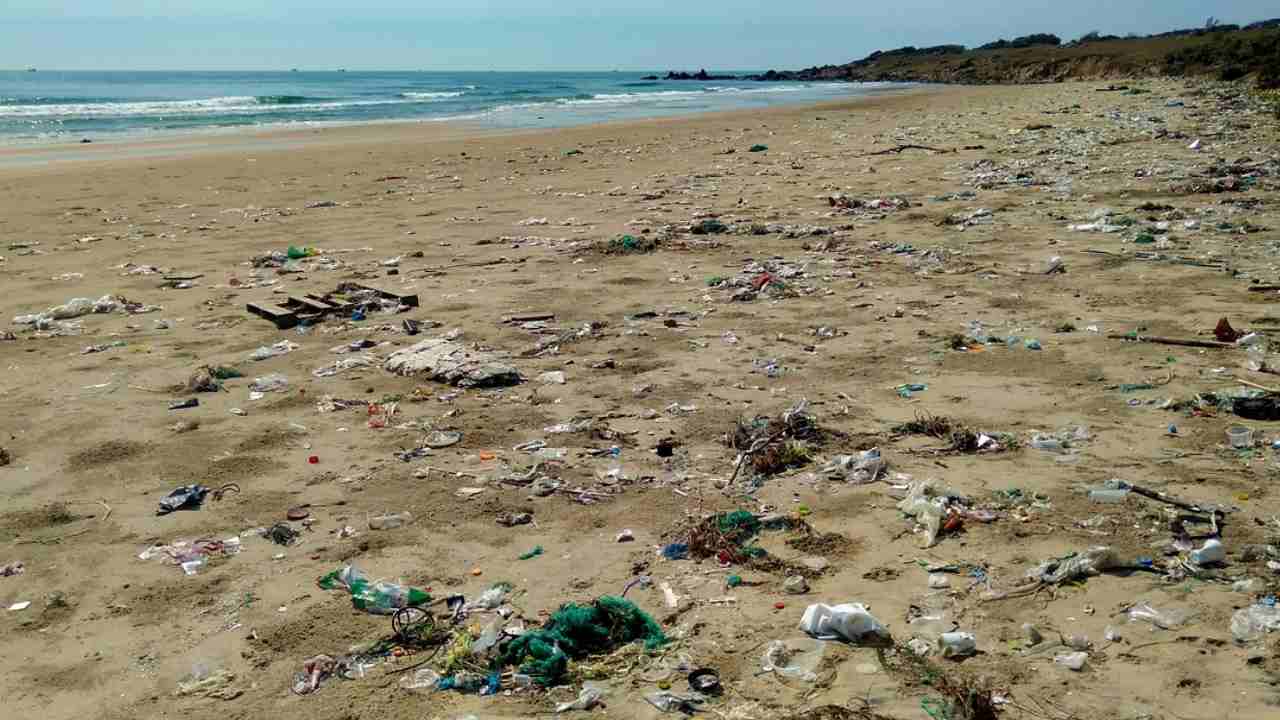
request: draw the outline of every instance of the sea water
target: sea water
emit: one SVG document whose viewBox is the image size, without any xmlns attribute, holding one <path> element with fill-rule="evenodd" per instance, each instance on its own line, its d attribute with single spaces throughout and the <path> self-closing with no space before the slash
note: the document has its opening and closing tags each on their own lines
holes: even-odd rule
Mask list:
<svg viewBox="0 0 1280 720">
<path fill-rule="evenodd" d="M 835 100 L 901 87 L 883 83 L 765 83 L 749 81 L 672 81 L 645 79 L 643 73 L 361 72 L 73 72 L 67 71 L 0 71 L 0 143 L 69 142 L 134 134 L 188 133 L 296 124 L 345 124 L 396 121 L 433 121 L 464 120 L 494 128 L 556 127 L 596 122 Z"/>
</svg>

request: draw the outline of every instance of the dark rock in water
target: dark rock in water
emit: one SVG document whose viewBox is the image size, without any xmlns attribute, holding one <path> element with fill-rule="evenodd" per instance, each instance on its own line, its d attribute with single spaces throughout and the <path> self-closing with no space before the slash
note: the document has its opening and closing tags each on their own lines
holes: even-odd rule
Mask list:
<svg viewBox="0 0 1280 720">
<path fill-rule="evenodd" d="M 734 75 L 713 75 L 702 69 L 696 73 L 680 72 L 670 71 L 665 79 L 671 81 L 710 81 L 733 80 L 740 79 Z"/>
<path fill-rule="evenodd" d="M 641 78 L 642 80 L 649 81 L 654 81 L 659 80 L 659 76 L 655 75 L 648 75 Z"/>
<path fill-rule="evenodd" d="M 93 142 L 91 139 L 87 138 L 83 138 L 80 142 L 82 144 L 89 144 Z"/>
</svg>

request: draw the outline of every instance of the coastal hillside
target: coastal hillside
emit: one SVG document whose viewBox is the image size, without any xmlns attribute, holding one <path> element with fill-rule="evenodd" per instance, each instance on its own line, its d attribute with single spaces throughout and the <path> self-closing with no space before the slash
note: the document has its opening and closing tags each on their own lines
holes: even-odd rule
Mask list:
<svg viewBox="0 0 1280 720">
<path fill-rule="evenodd" d="M 1242 26 L 1207 23 L 1205 28 L 1173 31 L 1152 36 L 1123 38 L 1092 33 L 1068 44 L 1052 34 L 1036 34 L 1010 40 L 999 40 L 974 49 L 959 45 L 908 47 L 875 52 L 861 60 L 794 71 L 772 71 L 748 79 L 767 81 L 873 81 L 981 84 L 1011 84 L 1148 77 L 1206 76 L 1224 80 L 1253 79 L 1260 88 L 1280 88 L 1280 18 Z M 670 73 L 668 79 L 700 79 L 704 74 Z"/>
</svg>

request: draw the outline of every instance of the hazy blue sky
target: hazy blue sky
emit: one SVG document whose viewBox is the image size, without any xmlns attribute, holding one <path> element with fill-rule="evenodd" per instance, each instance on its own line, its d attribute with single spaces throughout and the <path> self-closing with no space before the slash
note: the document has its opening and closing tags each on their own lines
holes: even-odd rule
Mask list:
<svg viewBox="0 0 1280 720">
<path fill-rule="evenodd" d="M 0 68 L 97 69 L 258 69 L 305 68 L 477 70 L 593 69 L 663 70 L 674 68 L 752 69 L 789 68 L 850 61 L 879 48 L 947 43 L 980 44 L 997 38 L 1050 31 L 1068 40 L 1095 29 L 1108 33 L 1151 32 L 1201 25 L 1210 11 L 1224 21 L 1245 23 L 1280 15 L 1277 0 L 1070 0 L 647 0 L 474 0 L 468 4 L 423 0 L 0 0 Z"/>
</svg>

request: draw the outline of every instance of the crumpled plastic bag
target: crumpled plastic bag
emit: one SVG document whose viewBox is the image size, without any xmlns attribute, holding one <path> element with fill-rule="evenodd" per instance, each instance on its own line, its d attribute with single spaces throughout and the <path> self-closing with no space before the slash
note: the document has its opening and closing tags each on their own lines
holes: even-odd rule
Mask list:
<svg viewBox="0 0 1280 720">
<path fill-rule="evenodd" d="M 592 683 L 585 683 L 578 697 L 572 701 L 559 704 L 556 708 L 556 713 L 562 713 L 567 711 L 576 710 L 584 711 L 589 710 L 599 703 L 606 694 L 604 689 Z"/>
<path fill-rule="evenodd" d="M 819 471 L 821 475 L 846 481 L 855 484 L 866 484 L 877 481 L 884 475 L 888 468 L 888 463 L 882 456 L 878 448 L 874 448 L 854 455 L 840 455 L 835 457 Z"/>
<path fill-rule="evenodd" d="M 1115 568 L 1123 565 L 1115 551 L 1108 547 L 1100 546 L 1091 548 L 1085 552 L 1063 560 L 1056 559 L 1047 561 L 1027 572 L 1027 578 L 1050 584 L 1058 584 L 1063 582 L 1097 575 L 1106 570 Z"/>
<path fill-rule="evenodd" d="M 302 695 L 309 694 L 317 690 L 322 682 L 332 676 L 338 668 L 338 661 L 327 655 L 318 655 L 304 661 L 302 671 L 296 674 L 292 689 L 295 694 Z"/>
<path fill-rule="evenodd" d="M 1158 610 L 1148 603 L 1144 602 L 1131 607 L 1127 613 L 1130 623 L 1139 622 L 1148 622 L 1161 629 L 1175 629 L 1186 624 L 1191 616 L 1190 611 L 1183 609 L 1176 609 Z"/>
<path fill-rule="evenodd" d="M 798 679 L 805 682 L 815 682 L 818 678 L 814 671 L 821 660 L 824 647 L 819 644 L 811 651 L 795 651 L 783 640 L 774 640 L 767 646 L 762 658 L 761 667 L 764 672 L 772 672 L 786 677 Z"/>
<path fill-rule="evenodd" d="M 952 493 L 936 486 L 936 481 L 932 479 L 911 482 L 906 497 L 898 503 L 898 509 L 906 515 L 913 518 L 925 528 L 926 534 L 924 547 L 928 548 L 936 545 L 943 521 L 948 512 L 949 505 L 948 496 Z"/>
<path fill-rule="evenodd" d="M 1257 603 L 1239 610 L 1233 614 L 1230 626 L 1234 639 L 1240 643 L 1247 643 L 1260 639 L 1269 632 L 1280 631 L 1280 606 Z"/>
</svg>

